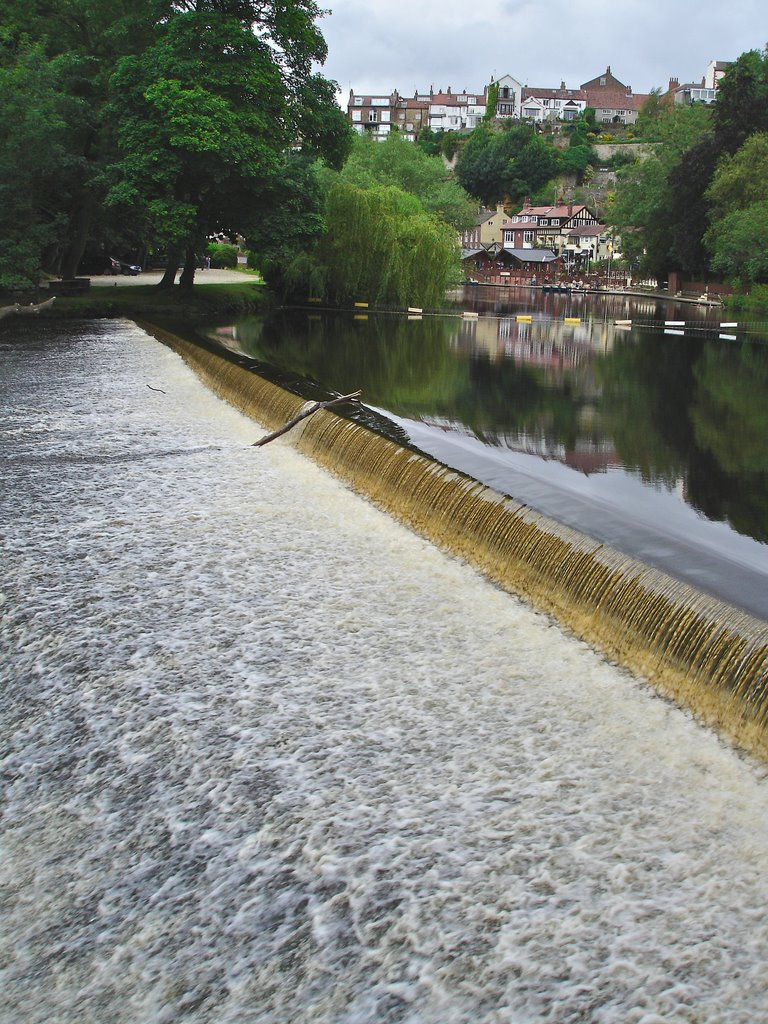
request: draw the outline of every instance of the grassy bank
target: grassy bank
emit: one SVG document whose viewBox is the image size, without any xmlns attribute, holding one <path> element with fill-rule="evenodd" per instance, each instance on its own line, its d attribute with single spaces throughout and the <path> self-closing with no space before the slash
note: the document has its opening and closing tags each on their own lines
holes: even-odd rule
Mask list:
<svg viewBox="0 0 768 1024">
<path fill-rule="evenodd" d="M 184 295 L 177 286 L 163 291 L 154 285 L 94 287 L 85 295 L 69 297 L 58 297 L 51 306 L 41 310 L 39 315 L 48 318 L 67 319 L 115 318 L 169 320 L 203 321 L 236 314 L 243 315 L 265 309 L 273 299 L 264 283 L 248 280 L 241 284 L 215 284 L 195 285 L 191 295 Z M 17 301 L 24 305 L 34 302 L 44 302 L 49 296 L 42 288 L 37 297 L 30 295 L 23 298 L 0 299 L 0 305 Z"/>
<path fill-rule="evenodd" d="M 734 315 L 746 315 L 753 316 L 757 319 L 765 320 L 768 315 L 768 285 L 754 284 L 748 294 L 736 293 L 723 299 L 723 309 L 728 313 Z"/>
</svg>

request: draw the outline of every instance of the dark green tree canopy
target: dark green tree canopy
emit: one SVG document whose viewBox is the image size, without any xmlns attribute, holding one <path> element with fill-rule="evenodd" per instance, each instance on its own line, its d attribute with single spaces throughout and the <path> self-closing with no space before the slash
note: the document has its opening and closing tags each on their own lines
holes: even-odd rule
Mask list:
<svg viewBox="0 0 768 1024">
<path fill-rule="evenodd" d="M 481 125 L 472 132 L 461 152 L 456 168 L 457 178 L 466 191 L 488 207 L 506 199 L 517 203 L 526 196 L 534 194 L 549 180 L 557 174 L 560 168 L 560 158 L 557 150 L 538 135 L 531 125 L 515 125 L 496 132 L 487 125 Z"/>
<path fill-rule="evenodd" d="M 25 226 L 35 225 L 28 237 L 37 239 L 27 260 L 32 278 L 42 269 L 73 275 L 87 240 L 129 238 L 189 253 L 201 251 L 205 235 L 221 230 L 246 234 L 264 195 L 271 194 L 286 151 L 297 146 L 338 166 L 345 160 L 351 131 L 335 101 L 335 86 L 314 70 L 326 57 L 326 46 L 316 22 L 323 12 L 310 0 L 112 0 L 8 0 L 0 17 L 0 69 L 14 78 L 18 102 L 27 104 L 13 123 L 40 123 L 39 113 L 45 111 L 54 142 L 39 169 L 58 178 L 58 194 L 50 197 L 54 209 L 43 209 L 49 195 L 41 176 Z M 36 87 L 25 94 L 16 88 L 32 45 L 43 67 Z M 6 153 L 19 144 L 13 124 L 0 124 L 0 144 Z M 23 188 L 25 184 L 8 159 L 7 187 Z"/>
</svg>

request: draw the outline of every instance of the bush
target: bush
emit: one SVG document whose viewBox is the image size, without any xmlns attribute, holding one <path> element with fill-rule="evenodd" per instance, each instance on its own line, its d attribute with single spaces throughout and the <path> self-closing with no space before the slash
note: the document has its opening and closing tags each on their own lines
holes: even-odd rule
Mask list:
<svg viewBox="0 0 768 1024">
<path fill-rule="evenodd" d="M 238 265 L 238 247 L 234 245 L 215 243 L 210 243 L 207 249 L 207 253 L 211 260 L 211 267 L 219 269 L 236 269 Z"/>
</svg>

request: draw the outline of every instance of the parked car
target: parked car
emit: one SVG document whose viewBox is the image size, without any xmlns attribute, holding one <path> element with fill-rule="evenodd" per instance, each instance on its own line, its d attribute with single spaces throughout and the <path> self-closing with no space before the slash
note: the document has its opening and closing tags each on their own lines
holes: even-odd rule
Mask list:
<svg viewBox="0 0 768 1024">
<path fill-rule="evenodd" d="M 137 276 L 142 272 L 140 266 L 136 264 L 132 264 L 121 260 L 117 260 L 119 268 L 119 272 L 128 276 Z"/>
<path fill-rule="evenodd" d="M 77 274 L 78 276 L 99 275 L 116 275 L 121 273 L 120 261 L 108 256 L 97 254 L 99 255 L 84 256 L 79 263 Z"/>
</svg>

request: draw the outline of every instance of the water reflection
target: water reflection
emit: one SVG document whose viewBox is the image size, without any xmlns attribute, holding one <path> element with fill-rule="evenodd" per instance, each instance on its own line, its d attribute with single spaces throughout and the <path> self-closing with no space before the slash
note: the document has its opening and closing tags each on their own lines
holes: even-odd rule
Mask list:
<svg viewBox="0 0 768 1024">
<path fill-rule="evenodd" d="M 617 523 L 614 533 L 607 515 L 593 511 L 589 531 L 615 544 L 623 517 L 636 517 L 641 504 L 646 523 L 675 518 L 681 505 L 689 511 L 676 528 L 682 538 L 699 529 L 699 521 L 726 524 L 728 532 L 760 543 L 740 548 L 734 557 L 768 567 L 765 544 L 768 536 L 768 347 L 754 335 L 727 341 L 718 337 L 720 311 L 697 305 L 677 306 L 643 298 L 573 296 L 486 288 L 468 289 L 461 307 L 479 312 L 477 319 L 455 315 L 421 317 L 283 311 L 268 320 L 252 319 L 219 330 L 226 343 L 257 359 L 341 393 L 362 387 L 365 403 L 392 417 L 420 448 L 583 529 L 585 522 L 576 508 L 580 500 L 610 506 Z M 538 481 L 526 493 L 524 481 L 497 476 L 501 461 Z M 571 495 L 554 509 L 544 495 L 548 485 Z M 665 333 L 664 321 L 686 320 L 684 334 Z M 720 551 L 726 535 L 713 533 L 700 542 Z M 621 319 L 632 320 L 632 327 L 616 325 Z"/>
</svg>

